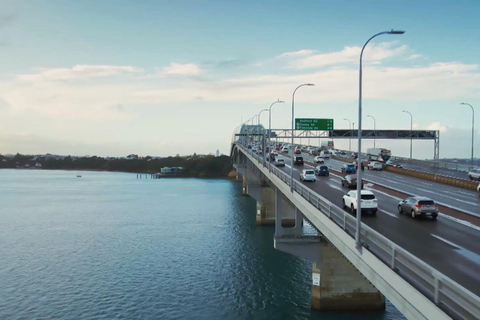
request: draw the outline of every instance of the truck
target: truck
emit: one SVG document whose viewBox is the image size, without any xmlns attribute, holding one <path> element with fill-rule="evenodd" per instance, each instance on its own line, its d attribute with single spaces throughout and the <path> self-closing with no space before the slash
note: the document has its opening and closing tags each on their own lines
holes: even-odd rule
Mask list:
<svg viewBox="0 0 480 320">
<path fill-rule="evenodd" d="M 391 152 L 389 149 L 383 148 L 369 148 L 368 147 L 367 152 L 368 161 L 383 161 L 385 162 L 389 160 L 391 156 Z"/>
<path fill-rule="evenodd" d="M 322 140 L 321 143 L 321 147 L 322 149 L 333 148 L 334 146 L 334 141 L 332 140 Z"/>
</svg>

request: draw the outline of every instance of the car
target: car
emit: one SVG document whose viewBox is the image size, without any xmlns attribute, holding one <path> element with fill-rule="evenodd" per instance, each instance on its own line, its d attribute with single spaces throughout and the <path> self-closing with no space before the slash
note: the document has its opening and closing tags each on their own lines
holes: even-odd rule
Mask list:
<svg viewBox="0 0 480 320">
<path fill-rule="evenodd" d="M 371 161 L 367 166 L 368 170 L 376 170 L 381 171 L 383 168 L 381 163 L 377 161 Z"/>
<path fill-rule="evenodd" d="M 266 157 L 266 161 L 275 161 L 275 154 L 271 153 L 267 156 Z"/>
<path fill-rule="evenodd" d="M 357 176 L 355 175 L 347 175 L 341 179 L 342 188 L 343 187 L 352 188 L 356 188 L 357 184 Z M 364 182 L 362 178 L 361 188 L 363 189 L 364 185 Z"/>
<path fill-rule="evenodd" d="M 341 169 L 341 172 L 344 173 L 356 173 L 356 169 L 354 164 L 344 164 Z"/>
<path fill-rule="evenodd" d="M 275 161 L 275 166 L 279 167 L 280 166 L 285 166 L 285 160 L 281 158 L 276 158 Z"/>
<path fill-rule="evenodd" d="M 320 151 L 318 151 L 320 150 L 316 148 L 313 148 L 309 151 L 309 155 L 316 156 L 318 155 Z"/>
<path fill-rule="evenodd" d="M 405 213 L 410 214 L 413 219 L 419 216 L 430 217 L 434 220 L 436 220 L 438 213 L 438 206 L 432 199 L 425 197 L 416 196 L 414 197 L 408 197 L 398 203 L 398 213 L 400 214 Z"/>
<path fill-rule="evenodd" d="M 283 147 L 282 149 L 282 153 L 288 153 L 289 152 L 289 148 L 287 147 Z"/>
<path fill-rule="evenodd" d="M 295 156 L 294 159 L 294 165 L 299 165 L 303 166 L 304 165 L 304 161 L 302 156 Z"/>
<path fill-rule="evenodd" d="M 361 190 L 361 213 L 368 212 L 375 215 L 378 209 L 378 202 L 375 196 L 372 191 L 366 190 Z M 343 208 L 349 208 L 352 214 L 356 214 L 357 210 L 357 190 L 351 190 L 345 195 L 344 195 L 342 200 Z"/>
<path fill-rule="evenodd" d="M 274 150 L 271 152 L 275 157 L 279 155 L 279 154 L 277 150 Z"/>
<path fill-rule="evenodd" d="M 472 169 L 468 174 L 469 179 L 472 180 L 480 180 L 480 169 Z"/>
<path fill-rule="evenodd" d="M 477 191 L 479 194 L 480 197 L 480 182 L 477 187 Z"/>
<path fill-rule="evenodd" d="M 324 161 L 324 158 L 320 156 L 316 156 L 315 158 L 314 156 L 314 163 L 322 163 L 323 165 Z"/>
<path fill-rule="evenodd" d="M 314 170 L 316 175 L 321 176 L 329 176 L 329 170 L 327 166 L 316 166 Z"/>
<path fill-rule="evenodd" d="M 344 150 L 340 151 L 341 156 L 342 155 L 346 155 L 347 154 L 346 151 L 342 151 Z"/>
<path fill-rule="evenodd" d="M 295 149 L 294 154 L 301 154 L 301 152 L 302 154 L 301 149 Z"/>
<path fill-rule="evenodd" d="M 300 175 L 300 180 L 306 181 L 310 181 L 315 182 L 316 180 L 316 178 L 314 170 L 310 169 L 304 169 Z"/>
</svg>

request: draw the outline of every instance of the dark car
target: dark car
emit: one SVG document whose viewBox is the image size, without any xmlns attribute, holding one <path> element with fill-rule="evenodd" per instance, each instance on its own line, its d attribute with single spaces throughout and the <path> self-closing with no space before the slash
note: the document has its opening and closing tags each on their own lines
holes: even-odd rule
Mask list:
<svg viewBox="0 0 480 320">
<path fill-rule="evenodd" d="M 295 156 L 294 159 L 294 165 L 299 165 L 303 166 L 304 165 L 304 161 L 302 156 Z"/>
<path fill-rule="evenodd" d="M 356 168 L 354 164 L 344 164 L 341 169 L 341 172 L 344 173 L 356 173 Z"/>
<path fill-rule="evenodd" d="M 399 214 L 405 213 L 410 214 L 413 219 L 419 216 L 423 216 L 430 217 L 434 220 L 438 217 L 438 206 L 432 199 L 424 197 L 420 197 L 409 197 L 401 201 L 398 206 L 398 210 Z"/>
<path fill-rule="evenodd" d="M 318 166 L 314 168 L 315 174 L 319 176 L 329 176 L 329 170 L 327 166 Z"/>
<path fill-rule="evenodd" d="M 342 188 L 343 187 L 352 188 L 356 188 L 357 184 L 357 176 L 355 175 L 346 175 L 345 177 L 341 179 Z M 364 186 L 364 182 L 362 178 L 362 182 L 361 186 L 362 190 Z"/>
</svg>

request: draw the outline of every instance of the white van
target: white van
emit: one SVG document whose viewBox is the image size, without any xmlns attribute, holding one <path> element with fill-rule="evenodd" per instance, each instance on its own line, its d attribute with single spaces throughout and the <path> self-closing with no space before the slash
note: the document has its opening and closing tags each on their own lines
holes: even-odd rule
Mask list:
<svg viewBox="0 0 480 320">
<path fill-rule="evenodd" d="M 320 156 L 325 159 L 329 159 L 330 157 L 330 152 L 327 150 L 322 151 L 320 152 Z"/>
</svg>

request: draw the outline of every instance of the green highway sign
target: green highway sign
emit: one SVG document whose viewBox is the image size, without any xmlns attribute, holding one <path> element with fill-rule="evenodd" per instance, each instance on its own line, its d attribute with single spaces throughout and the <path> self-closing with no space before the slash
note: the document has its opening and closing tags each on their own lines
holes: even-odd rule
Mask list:
<svg viewBox="0 0 480 320">
<path fill-rule="evenodd" d="M 295 130 L 333 130 L 333 119 L 324 119 L 304 118 L 296 118 L 295 121 Z"/>
</svg>

